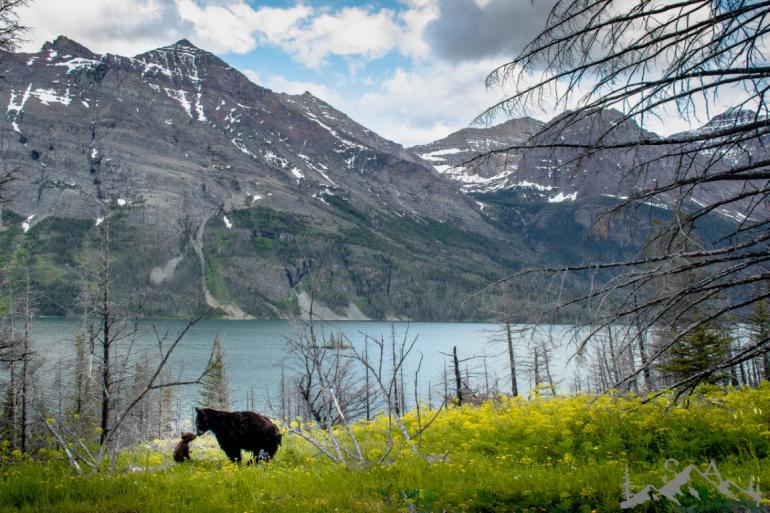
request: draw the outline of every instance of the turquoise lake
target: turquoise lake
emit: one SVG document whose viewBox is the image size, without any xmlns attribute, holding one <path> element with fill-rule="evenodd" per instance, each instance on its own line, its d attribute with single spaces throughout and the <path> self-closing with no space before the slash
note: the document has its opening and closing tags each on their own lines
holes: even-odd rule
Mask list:
<svg viewBox="0 0 770 513">
<path fill-rule="evenodd" d="M 393 332 L 397 341 L 418 339 L 405 371 L 407 387 L 413 390 L 414 372 L 421 353 L 423 358 L 418 381 L 418 392 L 422 400 L 428 397 L 428 387 L 435 401 L 443 394 L 445 365 L 451 369 L 448 355 L 456 345 L 460 359 L 467 359 L 460 367 L 468 374 L 472 387 L 482 391 L 486 388 L 510 391 L 508 355 L 500 325 L 480 323 L 347 321 L 327 321 L 315 323 L 315 329 L 326 337 L 344 334 L 355 347 L 362 347 L 366 336 L 384 339 L 389 343 Z M 223 345 L 232 409 L 252 408 L 262 411 L 270 411 L 270 405 L 279 402 L 281 372 L 290 380 L 292 374 L 291 362 L 287 360 L 287 340 L 307 328 L 303 323 L 286 321 L 252 321 L 202 320 L 191 328 L 179 345 L 170 362 L 172 376 L 188 379 L 197 376 L 207 363 L 215 337 L 219 336 Z M 76 319 L 43 318 L 35 320 L 32 331 L 33 350 L 44 363 L 37 373 L 49 384 L 60 369 L 66 383 L 68 370 L 74 361 L 74 340 L 81 323 Z M 138 330 L 131 346 L 132 359 L 143 353 L 150 354 L 152 363 L 158 361 L 158 334 L 174 338 L 187 323 L 179 320 L 138 320 Z M 528 351 L 533 338 L 530 332 L 516 335 L 516 356 L 519 361 L 517 376 L 520 390 L 526 392 L 532 385 L 527 366 Z M 565 347 L 554 352 L 551 368 L 554 377 L 562 390 L 570 390 L 571 366 L 568 362 L 569 350 Z M 191 410 L 199 394 L 197 385 L 179 387 L 182 408 Z M 567 339 L 568 326 L 552 326 L 550 332 L 552 337 Z M 118 354 L 125 354 L 130 345 L 128 340 L 122 342 Z"/>
</svg>

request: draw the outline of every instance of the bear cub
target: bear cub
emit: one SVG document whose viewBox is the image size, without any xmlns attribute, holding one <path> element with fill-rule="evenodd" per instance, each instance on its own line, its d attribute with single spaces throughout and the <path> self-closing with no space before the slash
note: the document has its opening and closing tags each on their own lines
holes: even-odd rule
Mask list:
<svg viewBox="0 0 770 513">
<path fill-rule="evenodd" d="M 191 442 L 198 437 L 190 432 L 185 432 L 181 434 L 181 439 L 176 446 L 173 453 L 173 457 L 175 462 L 180 463 L 186 460 L 190 460 L 190 442 Z"/>
</svg>

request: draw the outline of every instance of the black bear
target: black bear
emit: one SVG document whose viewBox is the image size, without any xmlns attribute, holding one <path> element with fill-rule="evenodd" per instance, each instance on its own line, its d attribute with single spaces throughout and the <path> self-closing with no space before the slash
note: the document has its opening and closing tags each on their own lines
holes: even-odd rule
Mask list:
<svg viewBox="0 0 770 513">
<path fill-rule="evenodd" d="M 181 440 L 176 446 L 173 453 L 173 459 L 178 463 L 184 462 L 186 460 L 190 460 L 190 442 L 196 438 L 197 438 L 195 434 L 189 432 L 185 432 L 181 434 Z"/>
<path fill-rule="evenodd" d="M 252 451 L 254 459 L 269 459 L 273 457 L 281 443 L 282 435 L 275 424 L 266 417 L 254 412 L 244 411 L 230 412 L 204 408 L 196 408 L 196 426 L 197 434 L 201 435 L 209 430 L 213 432 L 221 448 L 232 462 L 241 462 L 241 450 Z"/>
</svg>

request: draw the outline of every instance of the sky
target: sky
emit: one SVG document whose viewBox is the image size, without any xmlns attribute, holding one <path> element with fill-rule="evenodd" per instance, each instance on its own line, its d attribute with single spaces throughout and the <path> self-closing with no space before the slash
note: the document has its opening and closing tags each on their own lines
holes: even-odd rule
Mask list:
<svg viewBox="0 0 770 513">
<path fill-rule="evenodd" d="M 357 0 L 306 0 L 302 1 L 252 0 L 34 0 L 18 13 L 23 24 L 31 27 L 20 50 L 32 53 L 62 34 L 97 52 L 132 56 L 185 38 L 205 50 L 213 52 L 255 82 L 274 91 L 298 94 L 309 91 L 378 133 L 406 146 L 430 142 L 469 125 L 486 108 L 503 98 L 503 89 L 485 89 L 484 79 L 494 68 L 507 61 L 543 26 L 550 2 L 526 0 L 384 0 L 365 2 Z"/>
<path fill-rule="evenodd" d="M 63 34 L 96 52 L 131 56 L 186 38 L 200 48 L 213 52 L 262 87 L 291 94 L 312 93 L 376 132 L 405 146 L 428 143 L 470 125 L 485 109 L 504 98 L 506 91 L 498 87 L 487 90 L 483 82 L 488 73 L 509 60 L 542 29 L 553 0 L 382 0 L 366 2 L 358 0 L 33 0 L 18 12 L 21 22 L 30 28 L 21 51 L 33 52 Z M 532 116 L 546 121 L 556 113 L 547 109 L 531 111 Z"/>
</svg>

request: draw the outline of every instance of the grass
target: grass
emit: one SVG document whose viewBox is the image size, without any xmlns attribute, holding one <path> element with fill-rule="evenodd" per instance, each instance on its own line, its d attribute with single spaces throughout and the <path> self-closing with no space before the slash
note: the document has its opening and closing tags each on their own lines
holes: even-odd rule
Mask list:
<svg viewBox="0 0 770 513">
<path fill-rule="evenodd" d="M 332 463 L 296 436 L 287 436 L 273 463 L 239 467 L 226 461 L 209 434 L 193 442 L 193 461 L 179 466 L 170 461 L 174 440 L 156 441 L 121 454 L 117 470 L 78 478 L 54 450 L 31 458 L 6 452 L 0 464 L 0 511 L 69 512 L 286 512 L 290 511 L 425 512 L 453 511 L 590 512 L 618 511 L 622 495 L 626 464 L 636 492 L 645 484 L 661 485 L 666 459 L 677 458 L 681 467 L 691 462 L 703 471 L 712 459 L 723 476 L 745 488 L 753 478 L 765 496 L 770 495 L 770 386 L 766 385 L 756 390 L 702 389 L 686 406 L 671 404 L 666 397 L 643 403 L 642 399 L 606 396 L 524 400 L 503 398 L 476 406 L 454 407 L 440 415 L 421 440 L 421 456 L 401 443 L 384 463 L 355 469 Z M 766 507 L 727 499 L 702 482 L 694 484 L 703 500 L 682 496 L 680 508 L 667 501 L 645 505 L 632 511 L 767 511 Z M 383 454 L 386 418 L 355 424 L 354 430 L 368 459 L 375 461 Z M 407 425 L 415 428 L 416 416 L 412 412 L 405 417 Z"/>
</svg>

